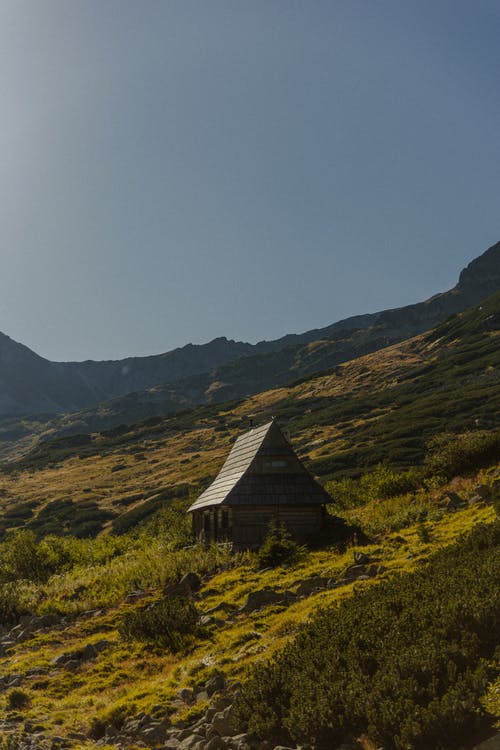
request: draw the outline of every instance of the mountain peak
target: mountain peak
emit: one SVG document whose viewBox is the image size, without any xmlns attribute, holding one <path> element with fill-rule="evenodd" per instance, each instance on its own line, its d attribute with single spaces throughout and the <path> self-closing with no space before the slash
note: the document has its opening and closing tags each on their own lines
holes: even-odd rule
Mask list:
<svg viewBox="0 0 500 750">
<path fill-rule="evenodd" d="M 497 242 L 478 257 L 471 261 L 461 272 L 459 277 L 458 288 L 463 291 L 468 291 L 472 288 L 480 287 L 484 290 L 486 294 L 495 292 L 500 287 L 500 242 Z"/>
</svg>

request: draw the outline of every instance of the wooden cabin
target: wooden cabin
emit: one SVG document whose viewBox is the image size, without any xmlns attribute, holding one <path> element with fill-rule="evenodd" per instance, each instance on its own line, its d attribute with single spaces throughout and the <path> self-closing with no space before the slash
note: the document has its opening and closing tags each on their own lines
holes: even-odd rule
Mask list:
<svg viewBox="0 0 500 750">
<path fill-rule="evenodd" d="M 253 429 L 238 438 L 220 472 L 214 481 L 188 509 L 192 515 L 193 529 L 198 539 L 207 543 L 217 541 L 229 541 L 239 548 L 258 547 L 265 539 L 271 520 L 283 524 L 297 541 L 304 541 L 312 537 L 322 528 L 326 513 L 325 505 L 332 502 L 331 498 L 315 480 L 301 462 L 275 420 Z"/>
</svg>

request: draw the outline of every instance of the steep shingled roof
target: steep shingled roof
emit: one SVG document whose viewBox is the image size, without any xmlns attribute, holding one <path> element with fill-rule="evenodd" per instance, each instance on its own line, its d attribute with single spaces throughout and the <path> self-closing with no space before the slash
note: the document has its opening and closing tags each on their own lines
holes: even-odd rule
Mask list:
<svg viewBox="0 0 500 750">
<path fill-rule="evenodd" d="M 215 480 L 190 507 L 189 512 L 216 505 L 271 505 L 292 504 L 297 505 L 322 504 L 332 502 L 331 498 L 313 478 L 299 460 L 275 420 L 239 436 L 227 459 Z M 269 463 L 273 456 L 288 460 L 289 465 L 286 472 L 266 471 L 266 458 Z"/>
</svg>

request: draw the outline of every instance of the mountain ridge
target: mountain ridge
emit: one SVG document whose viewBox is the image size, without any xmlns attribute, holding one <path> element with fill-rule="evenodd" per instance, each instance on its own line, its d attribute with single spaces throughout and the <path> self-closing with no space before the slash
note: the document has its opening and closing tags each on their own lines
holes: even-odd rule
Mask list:
<svg viewBox="0 0 500 750">
<path fill-rule="evenodd" d="M 500 242 L 489 248 L 460 272 L 458 283 L 452 289 L 435 295 L 427 300 L 401 307 L 352 316 L 323 327 L 297 334 L 288 334 L 278 339 L 250 344 L 220 336 L 205 344 L 189 344 L 158 355 L 111 360 L 74 362 L 51 362 L 0 332 L 0 417 L 71 412 L 95 408 L 104 402 L 160 387 L 173 393 L 163 400 L 162 410 L 178 409 L 195 404 L 235 398 L 273 386 L 367 353 L 428 330 L 451 315 L 479 302 L 500 288 Z M 319 342 L 315 356 L 306 348 L 314 342 Z M 159 400 L 156 393 L 143 398 Z"/>
</svg>

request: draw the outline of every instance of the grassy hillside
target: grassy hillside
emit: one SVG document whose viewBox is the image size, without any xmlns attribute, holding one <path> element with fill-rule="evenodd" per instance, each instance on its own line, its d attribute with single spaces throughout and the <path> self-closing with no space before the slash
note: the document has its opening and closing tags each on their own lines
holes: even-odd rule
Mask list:
<svg viewBox="0 0 500 750">
<path fill-rule="evenodd" d="M 2 584 L 0 588 L 0 618 L 4 625 L 1 649 L 0 709 L 5 720 L 0 731 L 38 733 L 45 739 L 56 736 L 69 746 L 90 747 L 106 733 L 109 744 L 118 733 L 132 732 L 134 721 L 161 722 L 163 727 L 185 727 L 202 715 L 207 706 L 206 682 L 220 674 L 228 684 L 245 677 L 247 668 L 262 661 L 291 641 L 318 608 L 337 604 L 360 590 L 370 589 L 400 573 L 410 573 L 437 550 L 453 543 L 461 533 L 495 518 L 490 504 L 475 497 L 475 485 L 492 488 L 500 471 L 498 464 L 478 474 L 418 497 L 417 503 L 430 506 L 424 534 L 420 523 L 374 535 L 358 526 L 359 546 L 351 547 L 352 529 L 334 528 L 332 537 L 315 550 L 301 552 L 296 560 L 287 566 L 260 570 L 254 555 L 230 555 L 225 548 L 179 548 L 183 538 L 182 514 L 174 530 L 174 510 L 142 529 L 119 537 L 108 536 L 94 541 L 48 538 L 38 542 L 24 532 L 0 545 Z M 173 652 L 167 644 L 161 618 L 148 636 L 132 632 L 127 624 L 134 612 L 140 612 L 140 622 L 145 621 L 145 607 L 166 602 L 164 590 L 187 570 L 202 575 L 202 587 L 192 602 L 202 619 Z M 463 507 L 456 511 L 448 507 L 446 498 L 452 490 L 463 498 Z M 267 598 L 253 608 L 248 606 L 249 596 L 265 590 Z M 480 697 L 489 707 L 490 695 L 484 685 Z M 352 565 L 362 551 L 364 565 Z M 344 542 L 335 541 L 343 532 Z M 373 510 L 365 509 L 367 520 Z"/>
<path fill-rule="evenodd" d="M 422 463 L 428 441 L 436 434 L 495 428 L 499 424 L 500 390 L 498 381 L 500 308 L 500 293 L 478 307 L 456 316 L 433 331 L 366 356 L 285 388 L 277 388 L 241 401 L 189 410 L 166 418 L 155 417 L 133 426 L 124 426 L 99 433 L 74 435 L 40 443 L 22 461 L 5 465 L 0 475 L 0 530 L 23 525 L 40 533 L 63 532 L 86 536 L 104 529 L 124 530 L 165 503 L 195 495 L 215 476 L 237 435 L 253 421 L 258 423 L 277 415 L 289 430 L 292 442 L 312 472 L 323 481 L 359 476 L 384 461 L 401 470 Z"/>
<path fill-rule="evenodd" d="M 500 483 L 499 392 L 497 379 L 500 294 L 478 308 L 455 317 L 434 331 L 358 359 L 320 375 L 237 402 L 205 407 L 103 432 L 68 436 L 41 443 L 19 462 L 5 466 L 0 476 L 0 506 L 3 538 L 0 542 L 0 714 L 0 734 L 35 736 L 40 747 L 93 747 L 96 742 L 129 746 L 163 744 L 169 732 L 191 732 L 194 721 L 207 732 L 206 717 L 228 703 L 219 685 L 236 692 L 248 669 L 279 653 L 301 633 L 307 633 L 309 619 L 321 608 L 336 607 L 358 591 L 367 591 L 367 622 L 376 619 L 378 585 L 385 591 L 398 573 L 419 575 L 420 565 L 479 524 L 493 524 Z M 224 545 L 205 549 L 192 543 L 185 506 L 216 474 L 236 436 L 251 423 L 267 420 L 272 414 L 282 417 L 301 456 L 337 499 L 329 526 L 312 549 L 299 549 L 288 564 L 263 568 L 255 554 L 232 554 Z M 491 650 L 482 650 L 479 664 L 474 649 L 462 643 L 474 689 L 467 681 L 467 723 L 472 713 L 485 712 L 490 726 L 498 710 L 498 684 L 494 681 Z M 241 708 L 240 727 L 283 739 L 290 732 L 289 707 L 268 726 L 259 701 L 251 709 L 260 725 L 252 725 Z M 385 740 L 386 725 L 345 714 L 346 737 L 364 731 L 364 750 L 374 747 L 372 738 Z M 330 743 L 328 714 L 316 717 L 306 700 L 293 739 L 307 737 L 310 720 Z M 461 664 L 433 692 L 441 707 L 460 688 Z M 201 577 L 201 588 L 191 599 L 175 586 L 187 571 Z M 417 734 L 408 726 L 398 748 L 417 750 Z M 414 711 L 413 699 L 406 694 L 405 712 Z M 359 688 L 355 705 L 370 700 Z M 433 614 L 428 628 L 432 636 L 438 619 Z M 300 669 L 289 681 L 302 680 Z M 476 600 L 484 606 L 484 591 Z"/>
</svg>

